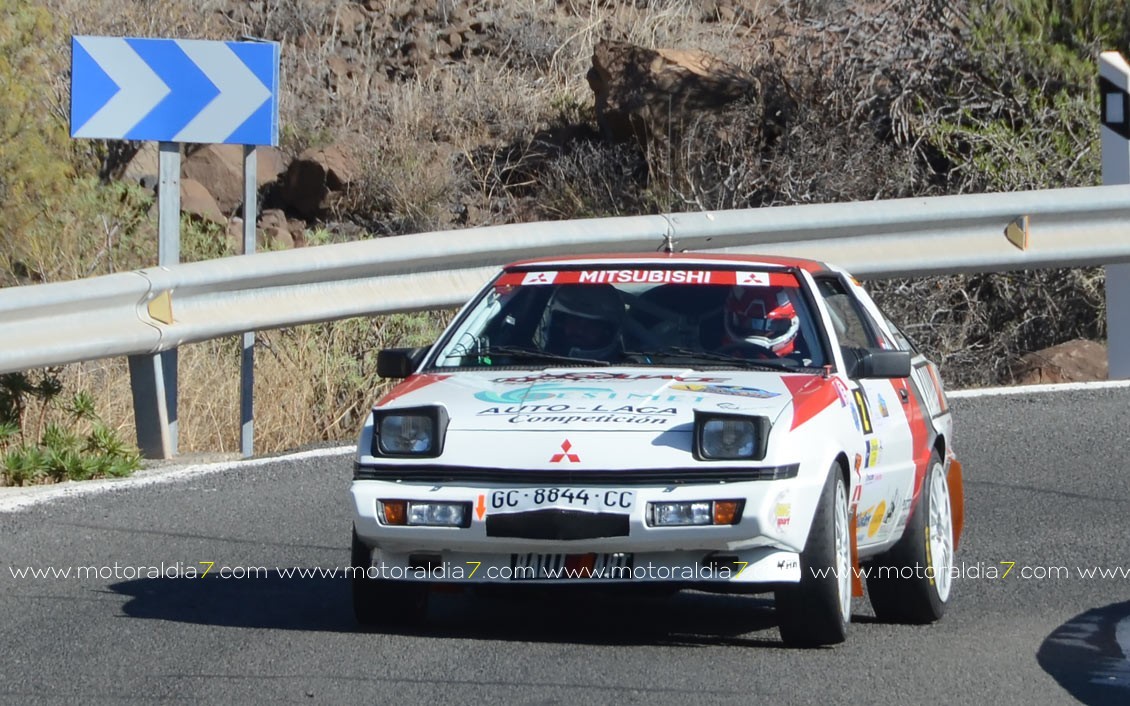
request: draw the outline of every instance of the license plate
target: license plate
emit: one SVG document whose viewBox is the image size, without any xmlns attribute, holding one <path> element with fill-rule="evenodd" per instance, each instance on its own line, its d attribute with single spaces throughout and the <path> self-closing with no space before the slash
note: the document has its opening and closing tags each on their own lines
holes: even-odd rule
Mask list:
<svg viewBox="0 0 1130 706">
<path fill-rule="evenodd" d="M 492 514 L 530 511 L 542 508 L 562 508 L 617 513 L 630 513 L 635 503 L 635 491 L 603 488 L 544 487 L 534 488 L 508 489 L 494 490 L 486 493 L 485 503 Z"/>
<path fill-rule="evenodd" d="M 629 553 L 544 554 L 532 553 L 513 554 L 511 558 L 512 580 L 516 581 L 557 580 L 622 580 L 632 578 L 633 555 Z"/>
</svg>

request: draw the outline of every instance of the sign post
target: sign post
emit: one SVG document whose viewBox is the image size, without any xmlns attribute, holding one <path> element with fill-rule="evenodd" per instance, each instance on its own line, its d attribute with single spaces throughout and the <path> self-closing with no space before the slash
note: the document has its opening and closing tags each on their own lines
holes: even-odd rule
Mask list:
<svg viewBox="0 0 1130 706">
<path fill-rule="evenodd" d="M 180 257 L 180 143 L 244 144 L 244 175 L 245 182 L 244 227 L 252 236 L 245 253 L 254 253 L 254 233 L 257 209 L 254 145 L 278 145 L 279 44 L 272 42 L 235 42 L 171 39 L 76 36 L 72 38 L 71 93 L 71 137 L 78 138 L 159 141 L 159 266 L 178 264 Z M 175 348 L 154 354 L 129 356 L 129 364 L 139 448 L 147 458 L 170 458 L 177 453 L 177 352 Z M 249 395 L 254 332 L 244 335 L 242 394 Z M 150 300 L 165 297 L 170 324 L 175 316 L 174 292 L 149 292 Z M 241 448 L 245 456 L 251 455 L 250 422 L 245 422 L 241 431 Z M 251 413 L 250 399 L 241 400 L 241 415 Z"/>
<path fill-rule="evenodd" d="M 1108 50 L 1100 55 L 1099 83 L 1101 99 L 1101 119 L 1102 179 L 1104 185 L 1130 184 L 1130 67 L 1120 53 Z M 1130 379 L 1130 264 L 1105 265 L 1105 282 L 1109 379 Z"/>
</svg>

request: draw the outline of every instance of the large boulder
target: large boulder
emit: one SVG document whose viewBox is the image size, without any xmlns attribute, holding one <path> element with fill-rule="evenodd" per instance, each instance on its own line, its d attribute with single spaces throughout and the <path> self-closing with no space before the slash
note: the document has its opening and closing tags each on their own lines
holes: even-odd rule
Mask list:
<svg viewBox="0 0 1130 706">
<path fill-rule="evenodd" d="M 660 49 L 652 50 L 622 42 L 607 41 L 596 44 L 587 80 L 594 93 L 597 122 L 604 139 L 616 142 L 636 140 L 645 145 L 653 138 L 670 136 L 673 128 L 691 123 L 698 111 L 717 109 L 750 94 L 757 85 L 753 76 L 740 68 L 705 52 Z"/>
<path fill-rule="evenodd" d="M 181 180 L 180 185 L 181 212 L 193 218 L 223 226 L 227 225 L 227 218 L 208 189 L 194 179 L 186 178 Z"/>
<path fill-rule="evenodd" d="M 323 148 L 308 149 L 290 163 L 283 180 L 283 198 L 288 208 L 304 218 L 312 220 L 324 214 L 332 202 L 331 195 L 336 192 L 342 192 L 357 179 L 360 173 L 356 160 L 347 146 L 342 143 Z"/>
<path fill-rule="evenodd" d="M 223 144 L 208 144 L 192 151 L 182 160 L 182 177 L 194 180 L 207 187 L 222 212 L 232 216 L 243 204 L 244 179 L 244 149 L 243 145 Z M 276 148 L 261 146 L 256 148 L 256 188 L 276 180 L 285 167 L 281 153 Z"/>
<path fill-rule="evenodd" d="M 1106 380 L 1108 376 L 1108 361 L 1106 345 L 1081 338 L 1028 354 L 1022 357 L 1013 370 L 1014 379 L 1020 384 L 1058 383 Z"/>
</svg>

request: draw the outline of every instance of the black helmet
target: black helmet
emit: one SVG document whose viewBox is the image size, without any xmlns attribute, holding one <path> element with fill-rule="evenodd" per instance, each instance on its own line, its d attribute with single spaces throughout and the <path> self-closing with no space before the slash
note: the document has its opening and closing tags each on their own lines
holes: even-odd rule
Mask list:
<svg viewBox="0 0 1130 706">
<path fill-rule="evenodd" d="M 621 335 L 625 313 L 624 306 L 619 294 L 615 288 L 606 284 L 572 284 L 559 286 L 551 296 L 542 323 L 542 337 L 545 350 L 557 354 L 609 360 L 622 349 Z"/>
</svg>

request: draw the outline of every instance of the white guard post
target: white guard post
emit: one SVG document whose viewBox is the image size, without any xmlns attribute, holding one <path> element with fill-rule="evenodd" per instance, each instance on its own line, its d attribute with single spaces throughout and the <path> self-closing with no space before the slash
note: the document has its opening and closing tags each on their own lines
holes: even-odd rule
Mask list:
<svg viewBox="0 0 1130 706">
<path fill-rule="evenodd" d="M 1107 51 L 1100 55 L 1099 83 L 1101 98 L 1101 112 L 1102 180 L 1104 185 L 1130 184 L 1130 66 L 1119 52 Z M 1130 264 L 1118 264 L 1105 266 L 1105 279 L 1109 373 L 1109 379 L 1130 379 Z"/>
</svg>

